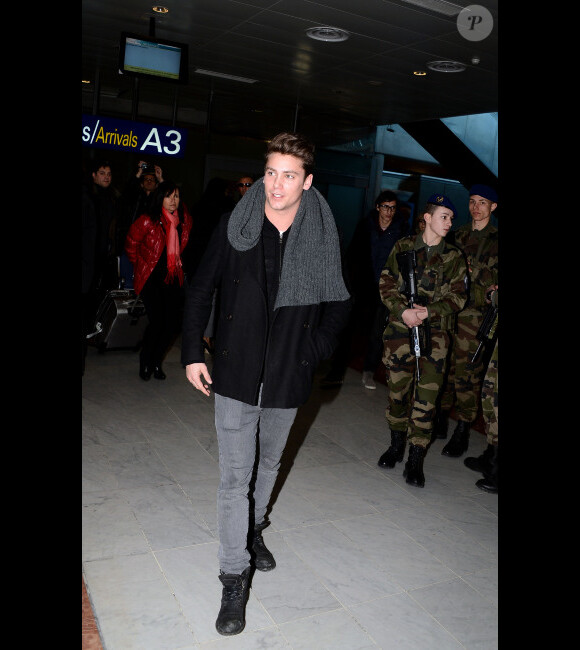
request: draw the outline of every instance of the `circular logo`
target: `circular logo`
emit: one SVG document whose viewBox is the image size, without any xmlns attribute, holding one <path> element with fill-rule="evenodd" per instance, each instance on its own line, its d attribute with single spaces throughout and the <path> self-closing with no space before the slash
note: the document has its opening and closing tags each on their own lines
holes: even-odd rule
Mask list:
<svg viewBox="0 0 580 650">
<path fill-rule="evenodd" d="M 470 41 L 480 41 L 486 38 L 491 32 L 493 28 L 493 17 L 489 10 L 480 5 L 470 5 L 461 10 L 457 17 L 457 28 L 462 37 Z"/>
</svg>

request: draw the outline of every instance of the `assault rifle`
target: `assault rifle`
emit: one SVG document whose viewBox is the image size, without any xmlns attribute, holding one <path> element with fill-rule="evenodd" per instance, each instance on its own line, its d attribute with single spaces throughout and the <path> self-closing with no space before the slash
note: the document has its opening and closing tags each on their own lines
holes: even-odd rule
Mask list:
<svg viewBox="0 0 580 650">
<path fill-rule="evenodd" d="M 493 340 L 497 331 L 498 321 L 498 307 L 496 303 L 496 291 L 490 291 L 487 295 L 491 302 L 487 309 L 481 324 L 476 335 L 476 338 L 479 342 L 478 347 L 471 360 L 471 363 L 474 363 L 478 356 L 483 346 L 487 343 Z"/>
<path fill-rule="evenodd" d="M 408 307 L 413 308 L 415 303 L 420 304 L 417 299 L 417 283 L 415 271 L 416 267 L 416 250 L 409 250 L 397 254 L 396 256 L 400 271 L 404 280 L 403 292 L 409 300 Z M 420 326 L 416 326 L 409 329 L 410 343 L 411 350 L 414 354 L 416 360 L 417 382 L 420 378 L 419 357 L 427 355 L 430 351 L 430 327 L 428 322 Z"/>
</svg>

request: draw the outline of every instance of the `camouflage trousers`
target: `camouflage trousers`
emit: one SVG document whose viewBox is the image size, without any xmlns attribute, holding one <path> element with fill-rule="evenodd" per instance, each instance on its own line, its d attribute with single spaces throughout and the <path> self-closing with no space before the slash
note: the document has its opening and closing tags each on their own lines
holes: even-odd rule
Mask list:
<svg viewBox="0 0 580 650">
<path fill-rule="evenodd" d="M 408 441 L 412 444 L 425 447 L 429 444 L 436 410 L 436 401 L 442 386 L 450 338 L 447 332 L 431 328 L 431 354 L 419 359 L 420 377 L 419 381 L 415 382 L 416 366 L 416 359 L 410 348 L 409 336 L 402 337 L 398 336 L 385 338 L 384 345 L 383 362 L 387 369 L 388 405 L 386 412 L 386 418 L 391 431 L 406 431 Z"/>
<path fill-rule="evenodd" d="M 457 332 L 453 336 L 453 340 L 449 354 L 448 367 L 440 402 L 441 411 L 449 411 L 455 404 L 455 411 L 458 419 L 469 422 L 476 421 L 481 397 L 481 389 L 484 370 L 484 351 L 480 349 L 480 353 L 474 364 L 471 360 L 479 344 L 476 336 L 482 317 L 480 313 L 475 310 L 470 310 L 457 315 Z"/>
<path fill-rule="evenodd" d="M 496 446 L 498 443 L 498 341 L 496 340 L 492 355 L 483 381 L 482 390 L 482 409 L 485 426 L 485 430 L 487 438 L 487 442 Z"/>
</svg>

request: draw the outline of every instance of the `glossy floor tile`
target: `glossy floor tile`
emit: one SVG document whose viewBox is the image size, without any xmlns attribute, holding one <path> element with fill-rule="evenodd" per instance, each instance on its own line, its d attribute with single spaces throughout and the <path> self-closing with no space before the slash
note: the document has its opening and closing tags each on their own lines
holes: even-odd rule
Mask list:
<svg viewBox="0 0 580 650">
<path fill-rule="evenodd" d="M 288 650 L 433 649 L 495 650 L 498 645 L 498 496 L 485 493 L 474 485 L 481 476 L 465 467 L 462 460 L 443 457 L 440 452 L 446 440 L 435 441 L 424 460 L 425 488 L 406 485 L 402 463 L 391 470 L 379 468 L 376 461 L 388 446 L 390 437 L 384 416 L 387 390 L 381 382 L 374 391 L 363 388 L 360 372 L 350 368 L 340 390 L 321 390 L 317 387 L 326 367 L 320 366 L 311 398 L 299 411 L 283 459 L 265 540 L 278 562 L 274 572 L 255 573 L 246 612 L 246 629 L 239 635 L 224 638 L 214 629 L 221 596 L 217 559 L 216 496 L 218 481 L 218 453 L 213 422 L 213 397 L 206 398 L 190 386 L 179 363 L 179 340 L 164 363 L 167 380 L 143 382 L 138 376 L 138 354 L 131 351 L 88 352 L 82 384 L 83 500 L 82 537 L 83 577 L 103 650 L 283 649 Z M 472 429 L 468 455 L 479 455 L 487 444 L 484 436 Z"/>
</svg>

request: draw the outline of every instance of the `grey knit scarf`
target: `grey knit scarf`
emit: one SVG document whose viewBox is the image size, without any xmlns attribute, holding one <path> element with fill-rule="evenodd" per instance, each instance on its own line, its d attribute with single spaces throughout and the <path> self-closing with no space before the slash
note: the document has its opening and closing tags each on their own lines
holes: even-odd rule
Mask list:
<svg viewBox="0 0 580 650">
<path fill-rule="evenodd" d="M 340 248 L 336 224 L 329 205 L 319 191 L 312 186 L 304 192 L 286 244 L 278 293 L 275 307 L 306 305 L 332 301 L 348 300 L 349 295 L 342 277 Z M 259 178 L 249 189 L 233 210 L 228 225 L 228 240 L 237 251 L 245 251 L 254 247 L 260 239 L 265 215 L 265 194 L 263 178 Z"/>
</svg>

